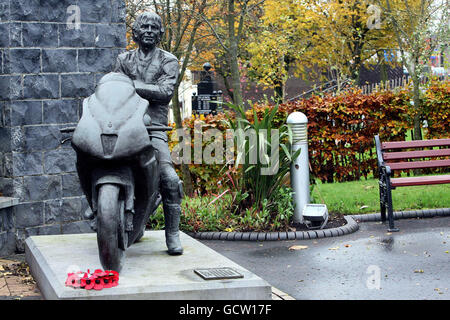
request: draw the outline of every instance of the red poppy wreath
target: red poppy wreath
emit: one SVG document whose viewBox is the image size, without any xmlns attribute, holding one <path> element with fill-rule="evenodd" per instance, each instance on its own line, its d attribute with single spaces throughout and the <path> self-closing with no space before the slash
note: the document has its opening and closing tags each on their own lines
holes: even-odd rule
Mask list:
<svg viewBox="0 0 450 320">
<path fill-rule="evenodd" d="M 100 269 L 98 269 L 93 272 L 95 273 L 90 273 L 90 270 L 84 273 L 80 271 L 75 273 L 69 273 L 65 283 L 66 286 L 88 290 L 101 290 L 104 288 L 111 288 L 117 286 L 119 282 L 119 273 L 112 270 L 108 270 L 104 271 Z"/>
</svg>

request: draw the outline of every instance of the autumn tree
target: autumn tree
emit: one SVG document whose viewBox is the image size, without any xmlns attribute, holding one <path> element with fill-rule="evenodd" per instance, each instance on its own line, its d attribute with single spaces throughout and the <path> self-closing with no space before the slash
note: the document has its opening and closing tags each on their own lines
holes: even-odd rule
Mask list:
<svg viewBox="0 0 450 320">
<path fill-rule="evenodd" d="M 361 66 L 369 62 L 381 48 L 393 48 L 394 42 L 390 36 L 393 32 L 377 23 L 377 12 L 372 11 L 374 6 L 365 1 L 353 0 L 346 1 L 336 0 L 266 0 L 264 7 L 264 14 L 261 19 L 260 32 L 255 33 L 246 48 L 249 53 L 251 75 L 259 82 L 267 86 L 273 86 L 278 97 L 283 98 L 283 88 L 291 69 L 295 75 L 312 80 L 323 78 L 324 74 L 331 76 L 336 80 L 339 89 L 341 82 L 348 78 L 358 82 Z"/>
<path fill-rule="evenodd" d="M 301 60 L 303 55 L 311 44 L 309 32 L 307 9 L 305 5 L 301 5 L 298 1 L 281 1 L 267 0 L 264 4 L 264 13 L 258 22 L 252 25 L 252 31 L 248 36 L 245 45 L 248 61 L 249 76 L 253 79 L 257 80 L 259 84 L 273 88 L 275 100 L 279 102 L 283 101 L 285 97 L 285 84 L 288 79 L 292 64 Z"/>
<path fill-rule="evenodd" d="M 233 0 L 215 0 L 212 10 L 203 15 L 203 19 L 209 27 L 217 42 L 217 50 L 220 50 L 220 64 L 215 63 L 216 68 L 223 77 L 231 95 L 235 105 L 243 105 L 243 99 L 241 83 L 240 60 L 242 43 L 244 39 L 247 25 L 252 14 L 261 7 L 265 0 L 243 0 L 239 1 Z"/>
<path fill-rule="evenodd" d="M 421 125 L 421 121 L 423 104 L 421 97 L 421 81 L 425 74 L 425 68 L 428 64 L 433 51 L 449 43 L 449 11 L 450 5 L 448 0 L 377 0 L 377 4 L 381 8 L 386 19 L 386 23 L 391 25 L 395 33 L 395 38 L 403 65 L 406 67 L 413 83 L 413 97 L 415 113 L 414 120 L 414 140 L 422 140 Z"/>
</svg>

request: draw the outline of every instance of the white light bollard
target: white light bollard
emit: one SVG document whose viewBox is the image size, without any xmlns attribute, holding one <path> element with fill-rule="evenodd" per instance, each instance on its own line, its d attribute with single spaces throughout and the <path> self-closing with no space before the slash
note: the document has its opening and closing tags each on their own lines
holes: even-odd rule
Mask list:
<svg viewBox="0 0 450 320">
<path fill-rule="evenodd" d="M 290 127 L 293 133 L 292 154 L 295 154 L 300 148 L 301 150 L 300 154 L 291 166 L 291 184 L 294 194 L 294 205 L 295 205 L 293 221 L 296 223 L 304 224 L 303 212 L 304 208 L 310 202 L 309 169 L 308 147 L 307 126 L 308 120 L 305 114 L 298 112 L 294 112 L 288 116 L 287 123 Z"/>
</svg>

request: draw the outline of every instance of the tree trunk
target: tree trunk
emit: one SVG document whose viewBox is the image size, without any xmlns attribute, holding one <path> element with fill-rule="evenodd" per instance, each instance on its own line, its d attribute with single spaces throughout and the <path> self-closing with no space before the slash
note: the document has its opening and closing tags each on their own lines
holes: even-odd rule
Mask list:
<svg viewBox="0 0 450 320">
<path fill-rule="evenodd" d="M 274 93 L 274 97 L 275 103 L 280 103 L 280 104 L 284 102 L 285 94 L 285 87 L 283 82 L 281 81 L 279 81 L 275 83 Z"/>
<path fill-rule="evenodd" d="M 175 123 L 177 129 L 183 129 L 181 114 L 179 99 L 179 85 L 176 85 L 174 91 L 174 95 L 172 101 L 172 107 L 174 118 Z M 187 196 L 192 197 L 194 194 L 194 190 L 192 180 L 189 169 L 188 164 L 181 163 L 182 178 L 184 186 L 184 191 Z"/>
<path fill-rule="evenodd" d="M 236 35 L 235 24 L 236 20 L 235 13 L 235 0 L 228 0 L 228 27 L 229 49 L 228 56 L 231 72 L 233 95 L 233 103 L 238 106 L 242 106 L 243 102 L 242 92 L 241 88 L 239 67 L 238 54 L 238 42 L 239 40 Z"/>
<path fill-rule="evenodd" d="M 421 114 L 422 108 L 420 96 L 420 80 L 418 76 L 414 76 L 413 79 L 413 97 L 415 113 L 414 114 L 414 135 L 413 139 L 416 140 L 422 140 L 421 123 Z"/>
</svg>

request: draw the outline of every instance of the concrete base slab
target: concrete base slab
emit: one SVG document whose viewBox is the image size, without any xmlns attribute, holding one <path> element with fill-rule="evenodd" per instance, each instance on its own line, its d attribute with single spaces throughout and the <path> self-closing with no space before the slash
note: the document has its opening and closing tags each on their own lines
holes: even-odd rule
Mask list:
<svg viewBox="0 0 450 320">
<path fill-rule="evenodd" d="M 164 231 L 147 231 L 141 241 L 127 249 L 124 267 L 121 272 L 118 286 L 98 291 L 93 290 L 77 289 L 65 286 L 65 281 L 70 270 L 77 269 L 84 271 L 102 269 L 99 259 L 96 234 L 61 235 L 45 236 L 32 236 L 27 239 L 25 248 L 26 260 L 30 267 L 31 272 L 44 298 L 53 300 L 64 299 L 89 299 L 149 300 L 271 300 L 271 286 L 264 280 L 225 257 L 185 234 L 181 232 L 181 240 L 184 250 L 184 254 L 180 256 L 168 256 L 166 247 Z M 244 275 L 242 279 L 222 280 L 204 280 L 194 272 L 194 269 L 214 268 L 229 267 Z"/>
</svg>

